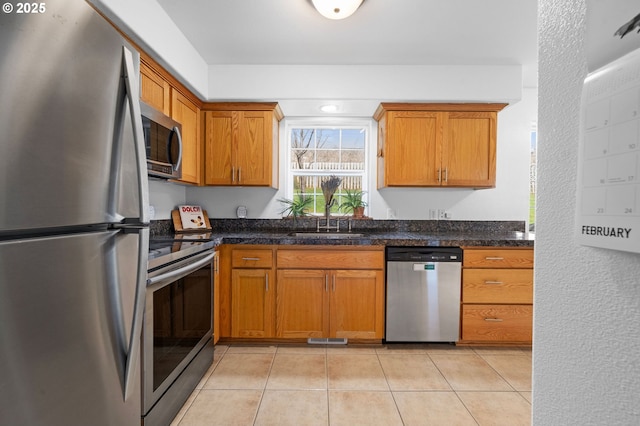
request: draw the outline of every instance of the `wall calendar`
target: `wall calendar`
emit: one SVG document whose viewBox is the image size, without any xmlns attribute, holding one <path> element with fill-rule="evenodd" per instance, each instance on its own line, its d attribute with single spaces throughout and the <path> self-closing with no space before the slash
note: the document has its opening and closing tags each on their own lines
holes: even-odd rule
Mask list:
<svg viewBox="0 0 640 426">
<path fill-rule="evenodd" d="M 584 83 L 582 97 L 580 150 L 578 178 L 577 232 L 579 243 L 584 245 L 640 253 L 640 48 L 589 74 Z"/>
</svg>

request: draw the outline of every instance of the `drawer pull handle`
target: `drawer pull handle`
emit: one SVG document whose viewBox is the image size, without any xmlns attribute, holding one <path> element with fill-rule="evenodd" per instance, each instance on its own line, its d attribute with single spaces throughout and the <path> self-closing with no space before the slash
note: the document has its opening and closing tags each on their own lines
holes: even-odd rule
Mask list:
<svg viewBox="0 0 640 426">
<path fill-rule="evenodd" d="M 500 261 L 505 259 L 502 257 L 494 257 L 488 256 L 484 258 L 486 259 L 484 260 L 491 260 Z"/>
<path fill-rule="evenodd" d="M 484 321 L 491 322 L 501 322 L 504 320 L 500 318 L 484 318 Z"/>
<path fill-rule="evenodd" d="M 500 285 L 504 283 L 501 281 L 485 281 L 484 283 L 488 285 Z"/>
<path fill-rule="evenodd" d="M 258 257 L 243 257 L 242 260 L 247 261 L 259 261 L 262 260 Z"/>
</svg>

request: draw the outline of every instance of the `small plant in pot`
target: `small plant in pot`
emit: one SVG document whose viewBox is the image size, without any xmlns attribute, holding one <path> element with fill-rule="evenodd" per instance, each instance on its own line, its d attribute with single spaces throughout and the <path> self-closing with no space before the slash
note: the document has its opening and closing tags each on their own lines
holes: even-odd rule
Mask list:
<svg viewBox="0 0 640 426">
<path fill-rule="evenodd" d="M 364 208 L 368 205 L 363 199 L 364 192 L 356 189 L 357 190 L 346 190 L 342 197 L 342 202 L 339 207 L 342 210 L 347 212 L 352 211 L 355 218 L 360 218 L 364 216 Z"/>
<path fill-rule="evenodd" d="M 294 220 L 300 217 L 307 216 L 307 212 L 308 208 L 312 205 L 313 201 L 313 197 L 306 197 L 298 196 L 293 199 L 281 198 L 277 200 L 285 207 L 281 210 L 280 214 L 287 217 L 293 217 Z"/>
</svg>

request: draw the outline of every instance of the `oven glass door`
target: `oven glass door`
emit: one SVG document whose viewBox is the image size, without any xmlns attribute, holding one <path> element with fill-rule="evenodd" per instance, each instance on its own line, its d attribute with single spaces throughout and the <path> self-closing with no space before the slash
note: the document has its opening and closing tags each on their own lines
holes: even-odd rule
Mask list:
<svg viewBox="0 0 640 426">
<path fill-rule="evenodd" d="M 213 253 L 201 256 L 194 256 L 188 265 L 177 264 L 169 273 L 163 273 L 159 276 L 169 276 L 153 285 L 153 278 L 149 278 L 152 284 L 147 287 L 147 296 L 143 340 L 145 411 L 149 409 L 166 390 L 198 352 L 212 337 L 212 300 L 213 280 L 212 263 Z"/>
</svg>

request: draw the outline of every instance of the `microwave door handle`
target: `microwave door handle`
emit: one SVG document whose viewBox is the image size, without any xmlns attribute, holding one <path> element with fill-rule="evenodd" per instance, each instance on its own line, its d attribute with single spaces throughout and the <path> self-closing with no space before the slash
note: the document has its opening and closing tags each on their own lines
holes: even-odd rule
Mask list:
<svg viewBox="0 0 640 426">
<path fill-rule="evenodd" d="M 172 131 L 169 137 L 169 141 L 170 142 L 172 135 L 175 134 L 177 138 L 178 148 L 178 157 L 176 161 L 173 161 L 171 154 L 171 144 L 169 143 L 167 144 L 167 157 L 172 165 L 174 171 L 177 170 L 182 161 L 183 147 L 181 133 L 179 127 L 173 127 Z"/>
<path fill-rule="evenodd" d="M 129 109 L 131 116 L 133 131 L 133 138 L 135 149 L 137 169 L 137 180 L 139 199 L 138 198 L 139 210 L 139 222 L 145 224 L 149 223 L 149 199 L 148 182 L 146 162 L 146 151 L 143 132 L 139 99 L 138 75 L 136 74 L 132 54 L 124 45 L 123 50 L 124 77 L 129 105 Z"/>
</svg>

